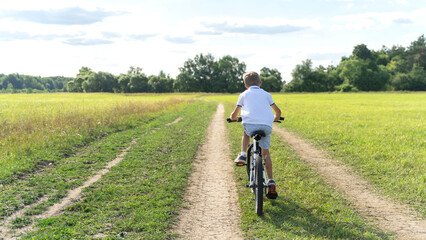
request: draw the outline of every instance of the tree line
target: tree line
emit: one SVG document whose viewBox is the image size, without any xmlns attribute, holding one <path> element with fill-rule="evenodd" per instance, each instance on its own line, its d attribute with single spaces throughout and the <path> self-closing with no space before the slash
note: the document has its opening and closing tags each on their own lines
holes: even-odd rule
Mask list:
<svg viewBox="0 0 426 240">
<path fill-rule="evenodd" d="M 384 46 L 379 51 L 371 50 L 364 44 L 356 45 L 349 57 L 343 56 L 339 65 L 320 66 L 313 68 L 311 59 L 307 59 L 293 69 L 291 81 L 287 83 L 282 79 L 281 74 L 278 70 L 264 67 L 259 71 L 262 82 L 262 88 L 271 92 L 322 92 L 339 91 L 343 92 L 354 91 L 390 91 L 395 90 L 426 91 L 426 43 L 424 34 L 406 48 L 398 45 L 388 48 Z M 15 74 L 4 75 L 0 73 L 0 92 L 53 92 L 57 91 L 80 92 L 104 92 L 127 93 L 154 92 L 158 93 L 173 92 L 214 92 L 231 93 L 240 92 L 245 89 L 242 78 L 243 73 L 246 72 L 246 65 L 237 58 L 228 55 L 216 60 L 211 54 L 199 54 L 192 59 L 188 59 L 179 69 L 180 73 L 174 79 L 162 71 L 157 75 L 148 76 L 138 67 L 130 67 L 127 73 L 116 76 L 107 72 L 96 72 L 87 67 L 82 67 L 75 78 L 57 77 L 38 77 Z"/>
<path fill-rule="evenodd" d="M 16 74 L 7 74 L 9 75 L 0 74 L 0 93 L 14 93 L 23 92 L 27 93 L 48 92 L 53 92 L 66 91 L 66 86 L 69 81 L 73 80 L 73 78 L 59 76 L 53 77 L 38 77 L 26 75 Z"/>
<path fill-rule="evenodd" d="M 17 74 L 0 75 L 0 92 L 7 93 L 28 92 L 52 92 L 56 91 L 79 92 L 103 92 L 126 93 L 134 93 L 153 92 L 157 93 L 176 92 L 214 92 L 233 93 L 243 91 L 244 87 L 242 76 L 246 69 L 245 63 L 240 61 L 236 58 L 229 56 L 225 56 L 217 60 L 210 54 L 205 55 L 200 54 L 191 59 L 185 61 L 183 67 L 179 68 L 180 72 L 176 79 L 171 78 L 169 75 L 162 71 L 157 75 L 146 75 L 140 67 L 130 67 L 127 73 L 116 76 L 110 73 L 101 71 L 96 72 L 88 67 L 81 67 L 75 78 L 55 77 L 43 78 Z M 264 67 L 260 73 L 263 83 L 262 87 L 269 91 L 276 92 L 281 91 L 283 84 L 281 74 L 277 69 L 271 69 Z"/>
<path fill-rule="evenodd" d="M 242 91 L 244 87 L 242 76 L 246 69 L 245 63 L 241 62 L 236 58 L 229 56 L 225 56 L 217 60 L 210 54 L 205 55 L 200 54 L 191 59 L 185 61 L 183 67 L 179 68 L 180 74 L 174 79 L 162 71 L 157 75 L 152 75 L 148 76 L 138 67 L 131 67 L 127 73 L 117 76 L 104 72 L 93 72 L 90 68 L 82 67 L 74 80 L 67 83 L 67 90 L 71 92 L 112 92 L 129 93 L 152 92 L 158 93 L 175 92 L 215 92 L 232 93 Z M 275 69 L 270 69 L 265 67 L 261 71 L 261 76 L 264 83 L 264 87 L 271 91 L 280 91 L 282 88 L 282 78 L 280 73 Z"/>
<path fill-rule="evenodd" d="M 292 73 L 292 81 L 283 87 L 283 91 L 288 92 L 316 92 L 339 91 L 347 92 L 350 91 L 387 91 L 392 90 L 426 91 L 426 42 L 423 34 L 417 40 L 412 42 L 407 48 L 400 46 L 393 46 L 391 49 L 384 46 L 378 51 L 371 50 L 364 44 L 360 44 L 354 47 L 352 54 L 348 57 L 342 57 L 340 64 L 336 66 L 331 65 L 327 67 L 319 66 L 315 68 L 312 67 L 312 62 L 309 58 L 296 66 Z"/>
</svg>

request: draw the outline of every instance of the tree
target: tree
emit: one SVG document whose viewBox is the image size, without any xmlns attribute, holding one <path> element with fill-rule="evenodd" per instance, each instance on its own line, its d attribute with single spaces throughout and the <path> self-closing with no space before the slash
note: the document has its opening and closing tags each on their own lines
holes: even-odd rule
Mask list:
<svg viewBox="0 0 426 240">
<path fill-rule="evenodd" d="M 89 72 L 81 78 L 85 79 L 84 80 L 82 84 L 83 91 L 86 92 L 100 92 L 101 90 L 101 82 L 96 73 L 94 72 Z"/>
<path fill-rule="evenodd" d="M 7 85 L 6 92 L 11 93 L 16 93 L 17 92 L 12 83 L 10 83 Z"/>
<path fill-rule="evenodd" d="M 352 54 L 355 58 L 361 59 L 365 60 L 370 59 L 373 57 L 372 53 L 365 44 L 360 44 L 356 46 L 355 46 L 353 51 Z"/>
<path fill-rule="evenodd" d="M 397 73 L 393 79 L 392 80 L 392 86 L 397 90 L 419 91 L 426 91 L 426 71 L 420 66 L 416 64 L 415 63 L 412 70 L 408 73 Z"/>
<path fill-rule="evenodd" d="M 143 73 L 142 72 L 142 68 L 136 67 L 138 68 L 130 67 L 130 69 L 128 72 L 129 78 L 130 76 L 128 85 L 130 92 L 136 93 L 137 92 L 150 92 L 150 90 L 148 84 L 148 80 L 147 76 Z"/>
<path fill-rule="evenodd" d="M 87 68 L 82 68 L 82 71 L 78 74 L 77 75 L 78 78 L 82 78 L 84 80 L 82 84 L 82 89 L 83 87 L 84 92 L 114 92 L 118 87 L 118 82 L 116 78 L 111 74 L 106 72 L 102 72 L 100 71 L 96 73 Z"/>
<path fill-rule="evenodd" d="M 351 85 L 362 91 L 375 91 L 384 90 L 384 86 L 388 81 L 390 77 L 384 66 L 380 66 L 375 69 L 370 68 L 371 60 L 354 59 L 356 60 L 347 60 L 338 67 L 342 68 L 340 75 L 341 78 Z"/>
<path fill-rule="evenodd" d="M 130 92 L 136 93 L 137 92 L 149 92 L 148 83 L 148 79 L 146 75 L 142 73 L 143 74 L 133 75 L 135 76 L 130 76 L 129 87 Z"/>
<path fill-rule="evenodd" d="M 51 78 L 45 78 L 41 79 L 43 82 L 46 89 L 53 90 L 58 88 L 55 83 Z"/>
<path fill-rule="evenodd" d="M 373 51 L 372 54 L 373 52 L 373 57 L 375 60 L 376 65 L 381 65 L 386 66 L 390 61 L 390 60 L 389 56 L 380 51 L 378 52 Z"/>
<path fill-rule="evenodd" d="M 416 64 L 424 69 L 426 68 L 426 40 L 423 34 L 417 40 L 411 43 L 407 50 L 407 55 L 408 55 L 407 59 L 410 63 L 413 67 L 415 63 Z"/>
<path fill-rule="evenodd" d="M 99 72 L 96 74 L 96 78 L 99 79 L 100 83 L 100 92 L 115 92 L 118 88 L 118 82 L 116 77 L 110 73 L 104 72 Z"/>
<path fill-rule="evenodd" d="M 393 79 L 392 80 L 392 86 L 393 86 L 395 90 L 406 90 L 410 89 L 410 84 L 411 80 L 409 74 L 405 73 L 397 73 Z"/>
<path fill-rule="evenodd" d="M 270 69 L 266 67 L 263 67 L 260 72 L 260 77 L 262 82 L 262 86 L 261 86 L 265 91 L 272 92 L 278 92 L 282 90 L 283 84 L 281 74 L 277 69 Z"/>
<path fill-rule="evenodd" d="M 214 59 L 214 57 L 210 54 L 205 55 L 201 54 L 195 56 L 194 59 L 189 59 L 185 61 L 183 67 L 179 68 L 180 72 L 176 80 L 175 85 L 177 91 L 204 92 L 213 92 L 220 88 L 220 86 L 214 86 L 218 84 L 223 87 L 219 81 L 218 67 L 218 63 Z"/>
<path fill-rule="evenodd" d="M 397 56 L 401 56 L 405 55 L 406 50 L 405 47 L 399 45 L 395 45 L 390 49 L 385 46 L 382 46 L 382 48 L 381 52 L 389 57 L 389 59 L 392 59 Z"/>
<path fill-rule="evenodd" d="M 2 82 L 2 88 L 7 89 L 10 82 L 11 85 L 12 83 L 13 89 L 23 89 L 23 81 L 22 77 L 18 74 L 17 73 L 15 74 L 10 74 L 2 77 L 3 81 Z"/>
<path fill-rule="evenodd" d="M 164 82 L 160 77 L 161 76 L 151 75 L 148 79 L 148 85 L 149 85 L 151 90 L 154 92 L 160 93 L 161 92 L 165 92 Z"/>
<path fill-rule="evenodd" d="M 5 80 L 6 78 L 6 76 L 4 74 L 0 74 L 0 89 L 6 89 L 7 87 L 8 82 L 7 84 Z"/>
<path fill-rule="evenodd" d="M 158 76 L 154 75 L 152 75 L 149 77 L 148 84 L 149 85 L 151 90 L 154 92 L 158 93 L 171 92 L 173 91 L 173 79 L 168 76 L 162 71 L 161 70 Z"/>
<path fill-rule="evenodd" d="M 80 67 L 79 72 L 74 80 L 67 83 L 67 90 L 70 92 L 76 92 L 91 91 L 92 87 L 94 87 L 95 83 L 93 82 L 86 82 L 91 74 L 95 74 L 94 73 L 90 68 L 86 67 Z"/>
<path fill-rule="evenodd" d="M 213 86 L 217 79 L 215 74 L 217 71 L 217 64 L 214 59 L 214 57 L 210 54 L 205 55 L 201 54 L 195 56 L 194 60 L 189 61 L 185 64 L 183 69 L 185 73 L 192 73 L 193 75 L 194 84 L 195 84 L 193 89 L 198 92 L 213 92 Z"/>
<path fill-rule="evenodd" d="M 215 79 L 217 80 L 214 85 L 213 92 L 225 92 L 232 93 L 239 92 L 244 90 L 244 85 L 242 77 L 246 70 L 246 66 L 244 62 L 239 62 L 239 60 L 228 55 L 219 59 L 218 64 L 218 75 Z"/>
<path fill-rule="evenodd" d="M 295 69 L 293 69 L 292 74 L 292 81 L 283 88 L 284 92 L 314 92 L 323 91 L 322 88 L 319 88 L 321 85 L 320 81 L 323 79 L 319 79 L 319 74 L 314 71 L 312 67 L 312 60 L 308 59 L 302 62 L 302 64 L 296 65 Z"/>
<path fill-rule="evenodd" d="M 292 81 L 288 84 L 285 86 L 284 91 L 289 92 L 299 92 L 310 91 L 309 87 L 307 83 L 311 77 L 312 73 L 312 62 L 309 58 L 300 64 L 296 65 L 292 72 Z"/>
<path fill-rule="evenodd" d="M 329 65 L 326 70 L 327 77 L 326 86 L 327 91 L 334 91 L 336 87 L 337 86 L 342 84 L 343 82 L 342 78 L 339 77 L 340 72 L 338 68 L 332 65 Z"/>
<path fill-rule="evenodd" d="M 270 76 L 264 77 L 262 79 L 262 83 L 261 87 L 266 91 L 271 92 L 277 92 L 281 91 L 283 83 L 275 76 L 273 75 Z"/>
<path fill-rule="evenodd" d="M 326 71 L 326 68 L 321 65 L 319 65 L 319 66 L 315 68 L 312 74 L 312 79 L 313 79 L 312 83 L 313 91 L 316 92 L 325 92 L 330 90 L 332 90 L 328 88 L 328 75 Z"/>
<path fill-rule="evenodd" d="M 79 72 L 76 77 L 78 78 L 79 77 L 83 78 L 87 75 L 88 75 L 93 72 L 92 69 L 91 69 L 88 67 L 83 66 L 83 68 L 82 66 L 79 70 Z"/>
<path fill-rule="evenodd" d="M 84 79 L 80 77 L 78 77 L 73 80 L 74 81 L 69 81 L 67 84 L 67 88 L 68 92 L 83 92 L 83 89 L 82 85 L 84 81 Z"/>
<path fill-rule="evenodd" d="M 426 91 L 426 72 L 423 67 L 417 64 L 414 64 L 413 69 L 411 70 L 409 75 L 411 80 L 409 84 L 409 89 L 406 90 L 419 91 Z"/>
<path fill-rule="evenodd" d="M 278 80 L 282 81 L 281 73 L 276 69 L 277 68 L 271 69 L 266 67 L 263 67 L 260 71 L 260 75 L 265 77 L 270 76 L 275 76 Z"/>
<path fill-rule="evenodd" d="M 183 72 L 178 75 L 175 82 L 174 83 L 173 87 L 175 91 L 180 92 L 195 92 L 198 90 L 198 86 L 196 85 L 196 81 L 194 80 L 194 76 L 189 74 L 185 72 Z"/>
<path fill-rule="evenodd" d="M 120 74 L 120 76 L 118 78 L 118 82 L 119 88 L 122 93 L 125 93 L 130 92 L 129 84 L 130 80 L 130 76 L 126 74 Z"/>
</svg>

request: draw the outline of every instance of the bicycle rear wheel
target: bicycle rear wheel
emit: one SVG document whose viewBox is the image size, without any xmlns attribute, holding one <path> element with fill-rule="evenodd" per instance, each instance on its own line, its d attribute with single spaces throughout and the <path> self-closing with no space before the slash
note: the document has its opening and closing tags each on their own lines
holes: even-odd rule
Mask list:
<svg viewBox="0 0 426 240">
<path fill-rule="evenodd" d="M 263 195 L 264 187 L 263 172 L 263 168 L 261 156 L 256 159 L 255 168 L 255 210 L 257 214 L 259 216 L 263 214 Z"/>
<path fill-rule="evenodd" d="M 250 180 L 251 161 L 255 160 L 253 158 L 254 154 L 253 149 L 253 144 L 250 144 L 248 148 L 247 155 L 246 167 L 248 179 L 249 182 Z"/>
</svg>

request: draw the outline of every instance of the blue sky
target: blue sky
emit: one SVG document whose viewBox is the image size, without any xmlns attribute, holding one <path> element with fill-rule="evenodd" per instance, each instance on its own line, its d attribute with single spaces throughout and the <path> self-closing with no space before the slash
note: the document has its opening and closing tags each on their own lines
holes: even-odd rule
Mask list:
<svg viewBox="0 0 426 240">
<path fill-rule="evenodd" d="M 205 54 L 210 53 L 217 59 L 229 54 L 246 63 L 248 70 L 259 71 L 262 67 L 277 68 L 287 82 L 291 79 L 291 72 L 296 65 L 309 58 L 316 65 L 338 64 L 342 56 L 350 55 L 355 45 L 363 43 L 373 50 L 379 50 L 384 44 L 388 47 L 395 45 L 407 46 L 426 31 L 426 3 L 422 0 L 319 0 L 313 1 L 291 0 L 272 0 L 258 1 L 250 0 L 216 1 L 198 0 L 72 0 L 15 0 L 0 4 L 0 72 L 5 74 L 14 73 L 45 76 L 60 75 L 74 77 L 82 66 L 90 67 L 95 71 L 105 71 L 116 75 L 127 72 L 130 66 L 141 67 L 146 74 L 156 74 L 162 70 L 174 77 L 179 73 L 179 69 L 187 59 L 201 53 Z"/>
</svg>

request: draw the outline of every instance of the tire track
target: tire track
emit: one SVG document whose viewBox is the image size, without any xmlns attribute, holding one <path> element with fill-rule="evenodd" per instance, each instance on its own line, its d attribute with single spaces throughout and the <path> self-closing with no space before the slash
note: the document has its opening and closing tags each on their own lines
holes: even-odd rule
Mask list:
<svg viewBox="0 0 426 240">
<path fill-rule="evenodd" d="M 195 169 L 189 179 L 189 186 L 185 195 L 185 200 L 189 205 L 182 209 L 179 215 L 179 220 L 175 227 L 175 231 L 184 239 L 242 239 L 243 234 L 240 228 L 240 216 L 236 185 L 233 179 L 233 163 L 230 158 L 230 150 L 226 138 L 226 131 L 224 117 L 224 105 L 220 103 L 207 131 L 207 141 L 199 148 L 194 165 Z"/>
<path fill-rule="evenodd" d="M 36 216 L 31 217 L 33 223 L 23 228 L 17 229 L 12 229 L 6 225 L 13 219 L 18 217 L 22 217 L 27 209 L 40 203 L 47 200 L 47 197 L 43 197 L 38 201 L 30 205 L 3 219 L 3 225 L 0 225 L 0 240 L 12 239 L 16 239 L 21 235 L 31 231 L 35 231 L 35 220 L 39 220 L 47 218 L 55 217 L 61 215 L 63 210 L 74 203 L 80 201 L 83 197 L 82 193 L 83 189 L 88 187 L 94 183 L 98 182 L 103 176 L 109 172 L 111 168 L 119 164 L 123 160 L 125 156 L 130 150 L 133 145 L 137 143 L 138 138 L 134 138 L 127 148 L 126 148 L 118 155 L 112 161 L 108 162 L 105 168 L 99 171 L 91 177 L 80 186 L 74 189 L 68 191 L 67 196 L 63 198 L 61 202 L 55 204 L 47 209 L 43 214 Z M 180 117 L 170 123 L 165 124 L 166 127 L 176 123 L 184 118 Z M 153 129 L 153 133 L 159 129 Z"/>
<path fill-rule="evenodd" d="M 334 160 L 329 158 L 321 151 L 315 148 L 314 146 L 295 134 L 274 126 L 274 132 L 278 133 L 299 155 L 303 161 L 309 164 L 328 182 L 347 195 L 348 199 L 353 203 L 360 213 L 378 225 L 382 230 L 395 232 L 398 239 L 413 239 L 426 240 L 426 220 L 415 217 L 411 213 L 410 207 L 384 198 L 376 193 L 370 183 L 351 171 L 347 167 L 341 166 Z"/>
<path fill-rule="evenodd" d="M 34 231 L 34 220 L 38 220 L 48 218 L 59 216 L 65 208 L 71 205 L 75 202 L 81 200 L 82 196 L 82 190 L 87 187 L 100 180 L 102 176 L 109 172 L 111 168 L 120 163 L 131 148 L 131 146 L 137 142 L 137 139 L 133 139 L 129 146 L 125 149 L 113 160 L 109 162 L 105 168 L 99 171 L 95 175 L 91 177 L 80 186 L 74 189 L 68 191 L 67 196 L 59 203 L 57 203 L 47 209 L 43 214 L 36 216 L 32 218 L 33 222 L 32 224 L 26 227 L 10 232 L 10 230 L 4 227 L 1 230 L 0 239 L 14 239 L 20 235 L 30 231 Z M 20 210 L 19 214 L 24 214 Z M 12 219 L 13 215 L 7 219 Z M 39 200 L 36 204 L 40 202 Z M 14 216 L 17 217 L 18 215 Z"/>
</svg>

